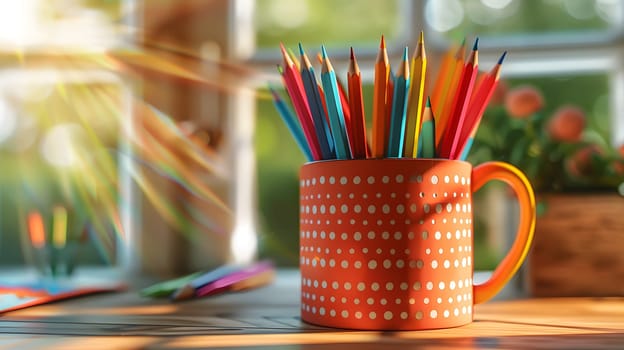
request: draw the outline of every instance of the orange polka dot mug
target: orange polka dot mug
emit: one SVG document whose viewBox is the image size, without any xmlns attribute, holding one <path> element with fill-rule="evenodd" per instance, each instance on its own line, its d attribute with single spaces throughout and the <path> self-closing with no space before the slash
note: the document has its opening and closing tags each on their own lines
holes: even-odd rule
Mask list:
<svg viewBox="0 0 624 350">
<path fill-rule="evenodd" d="M 473 318 L 473 305 L 490 299 L 504 286 L 523 262 L 531 243 L 535 225 L 535 198 L 530 184 L 521 171 L 506 163 L 488 162 L 473 168 L 468 162 L 440 159 L 367 159 L 363 160 L 331 160 L 304 164 L 300 173 L 300 228 L 301 316 L 304 321 L 323 326 L 353 329 L 380 330 L 415 330 L 454 327 L 470 323 Z M 495 179 L 508 183 L 515 190 L 520 206 L 520 220 L 515 242 L 489 280 L 482 284 L 473 285 L 473 219 L 472 194 L 489 181 Z"/>
</svg>

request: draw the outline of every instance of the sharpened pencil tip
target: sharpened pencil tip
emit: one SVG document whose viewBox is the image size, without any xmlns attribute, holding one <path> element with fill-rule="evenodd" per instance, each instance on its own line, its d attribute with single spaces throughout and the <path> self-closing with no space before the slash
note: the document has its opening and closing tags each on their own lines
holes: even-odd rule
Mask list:
<svg viewBox="0 0 624 350">
<path fill-rule="evenodd" d="M 473 51 L 477 51 L 478 49 L 478 44 L 479 40 L 478 36 L 475 40 L 473 47 Z"/>
<path fill-rule="evenodd" d="M 327 53 L 324 45 L 322 45 L 321 48 L 322 55 L 322 59 L 325 59 L 323 60 L 327 59 Z"/>
<path fill-rule="evenodd" d="M 431 108 L 431 103 L 429 95 L 427 98 L 426 106 L 427 108 Z"/>
<path fill-rule="evenodd" d="M 500 66 L 503 62 L 506 56 L 507 52 L 508 51 L 504 51 L 504 52 L 501 56 L 498 61 L 498 63 Z"/>
<path fill-rule="evenodd" d="M 275 88 L 270 84 L 268 84 L 268 88 L 274 99 L 280 99 L 280 97 Z"/>
<path fill-rule="evenodd" d="M 287 56 L 287 54 L 288 56 L 287 51 L 285 47 L 281 41 L 279 45 L 280 47 L 280 49 L 283 55 Z"/>
<path fill-rule="evenodd" d="M 424 42 L 424 32 L 422 31 L 420 31 L 419 39 L 419 43 L 423 44 Z"/>
<path fill-rule="evenodd" d="M 408 49 L 407 45 L 404 49 L 403 58 L 404 61 L 408 61 L 409 60 L 408 56 L 409 57 L 408 53 Z"/>
<path fill-rule="evenodd" d="M 305 55 L 304 50 L 301 43 L 298 43 L 298 45 L 299 51 L 301 56 L 304 56 Z"/>
<path fill-rule="evenodd" d="M 386 45 L 384 35 L 381 36 L 380 49 L 386 49 Z"/>
<path fill-rule="evenodd" d="M 354 60 L 355 59 L 353 47 L 350 47 L 350 60 Z"/>
<path fill-rule="evenodd" d="M 278 69 L 279 74 L 283 74 L 283 70 L 282 66 L 278 64 L 277 67 L 277 71 Z"/>
</svg>

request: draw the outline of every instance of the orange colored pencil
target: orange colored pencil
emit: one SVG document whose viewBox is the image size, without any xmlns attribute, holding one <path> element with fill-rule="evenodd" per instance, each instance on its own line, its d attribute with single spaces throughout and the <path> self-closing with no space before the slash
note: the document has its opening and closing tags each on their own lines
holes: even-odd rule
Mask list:
<svg viewBox="0 0 624 350">
<path fill-rule="evenodd" d="M 462 131 L 465 126 L 465 122 L 468 106 L 472 93 L 476 76 L 478 72 L 478 39 L 477 37 L 469 57 L 461 72 L 461 74 L 453 102 L 450 116 L 447 121 L 446 128 L 443 134 L 443 138 L 438 147 L 440 157 L 449 158 L 456 153 L 459 146 L 459 141 Z"/>
<path fill-rule="evenodd" d="M 433 111 L 436 118 L 436 144 L 439 149 L 439 147 L 446 129 L 449 119 L 452 113 L 453 103 L 460 80 L 464 65 L 465 47 L 465 42 L 463 42 L 456 52 L 454 59 L 448 72 L 449 76 L 446 80 L 442 93 L 438 101 L 432 101 L 432 106 L 437 109 Z"/>
<path fill-rule="evenodd" d="M 456 50 L 458 49 L 453 46 L 447 50 L 443 56 L 441 63 L 439 67 L 432 94 L 429 98 L 432 102 L 433 113 L 439 115 L 441 107 L 438 107 L 438 104 L 441 104 L 445 90 L 448 86 L 449 82 L 451 78 L 451 69 L 455 66 L 453 65 Z"/>
<path fill-rule="evenodd" d="M 366 129 L 365 124 L 365 113 L 362 95 L 361 76 L 360 70 L 358 65 L 352 47 L 350 53 L 350 62 L 347 76 L 348 78 L 349 104 L 349 108 L 351 112 L 351 126 L 352 138 L 350 139 L 353 143 L 352 147 L 354 159 L 365 159 L 367 155 Z"/>
<path fill-rule="evenodd" d="M 386 154 L 387 140 L 386 136 L 388 129 L 386 106 L 387 85 L 389 73 L 389 62 L 387 53 L 385 40 L 382 35 L 378 54 L 375 66 L 374 86 L 373 107 L 372 152 L 372 157 L 377 158 L 383 158 Z"/>
<path fill-rule="evenodd" d="M 28 214 L 27 225 L 28 223 L 28 231 L 30 239 L 32 246 L 38 249 L 45 247 L 45 228 L 42 217 L 40 213 L 35 211 Z"/>
</svg>

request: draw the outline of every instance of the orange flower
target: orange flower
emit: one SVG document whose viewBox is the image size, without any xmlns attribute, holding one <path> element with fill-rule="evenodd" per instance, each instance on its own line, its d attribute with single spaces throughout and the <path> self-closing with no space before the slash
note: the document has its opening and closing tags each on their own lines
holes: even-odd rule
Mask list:
<svg viewBox="0 0 624 350">
<path fill-rule="evenodd" d="M 537 89 L 532 86 L 527 85 L 515 88 L 508 92 L 505 98 L 505 108 L 510 116 L 516 118 L 527 118 L 542 108 L 544 104 L 544 100 L 542 94 Z"/>
<path fill-rule="evenodd" d="M 585 177 L 590 175 L 594 172 L 592 161 L 592 157 L 597 156 L 603 155 L 603 150 L 599 146 L 595 145 L 590 145 L 586 147 L 581 149 L 574 154 L 566 163 L 566 167 L 570 175 L 577 177 Z"/>
<path fill-rule="evenodd" d="M 562 106 L 555 112 L 548 125 L 548 133 L 553 140 L 567 142 L 575 142 L 579 141 L 585 126 L 586 119 L 584 111 L 575 106 Z"/>
</svg>

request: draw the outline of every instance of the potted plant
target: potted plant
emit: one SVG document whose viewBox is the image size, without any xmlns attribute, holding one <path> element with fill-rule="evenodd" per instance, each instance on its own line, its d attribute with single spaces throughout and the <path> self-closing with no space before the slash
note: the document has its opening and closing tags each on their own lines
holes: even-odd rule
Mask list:
<svg viewBox="0 0 624 350">
<path fill-rule="evenodd" d="M 573 105 L 561 105 L 551 114 L 543 113 L 544 97 L 534 86 L 525 85 L 506 90 L 501 88 L 498 104 L 493 104 L 486 114 L 474 142 L 470 161 L 477 163 L 487 160 L 498 160 L 512 163 L 525 172 L 536 192 L 538 203 L 538 217 L 534 244 L 529 254 L 526 286 L 530 295 L 537 296 L 624 295 L 624 255 L 621 247 L 624 240 L 624 145 L 617 147 L 610 146 L 603 136 L 587 127 L 585 110 Z"/>
</svg>

